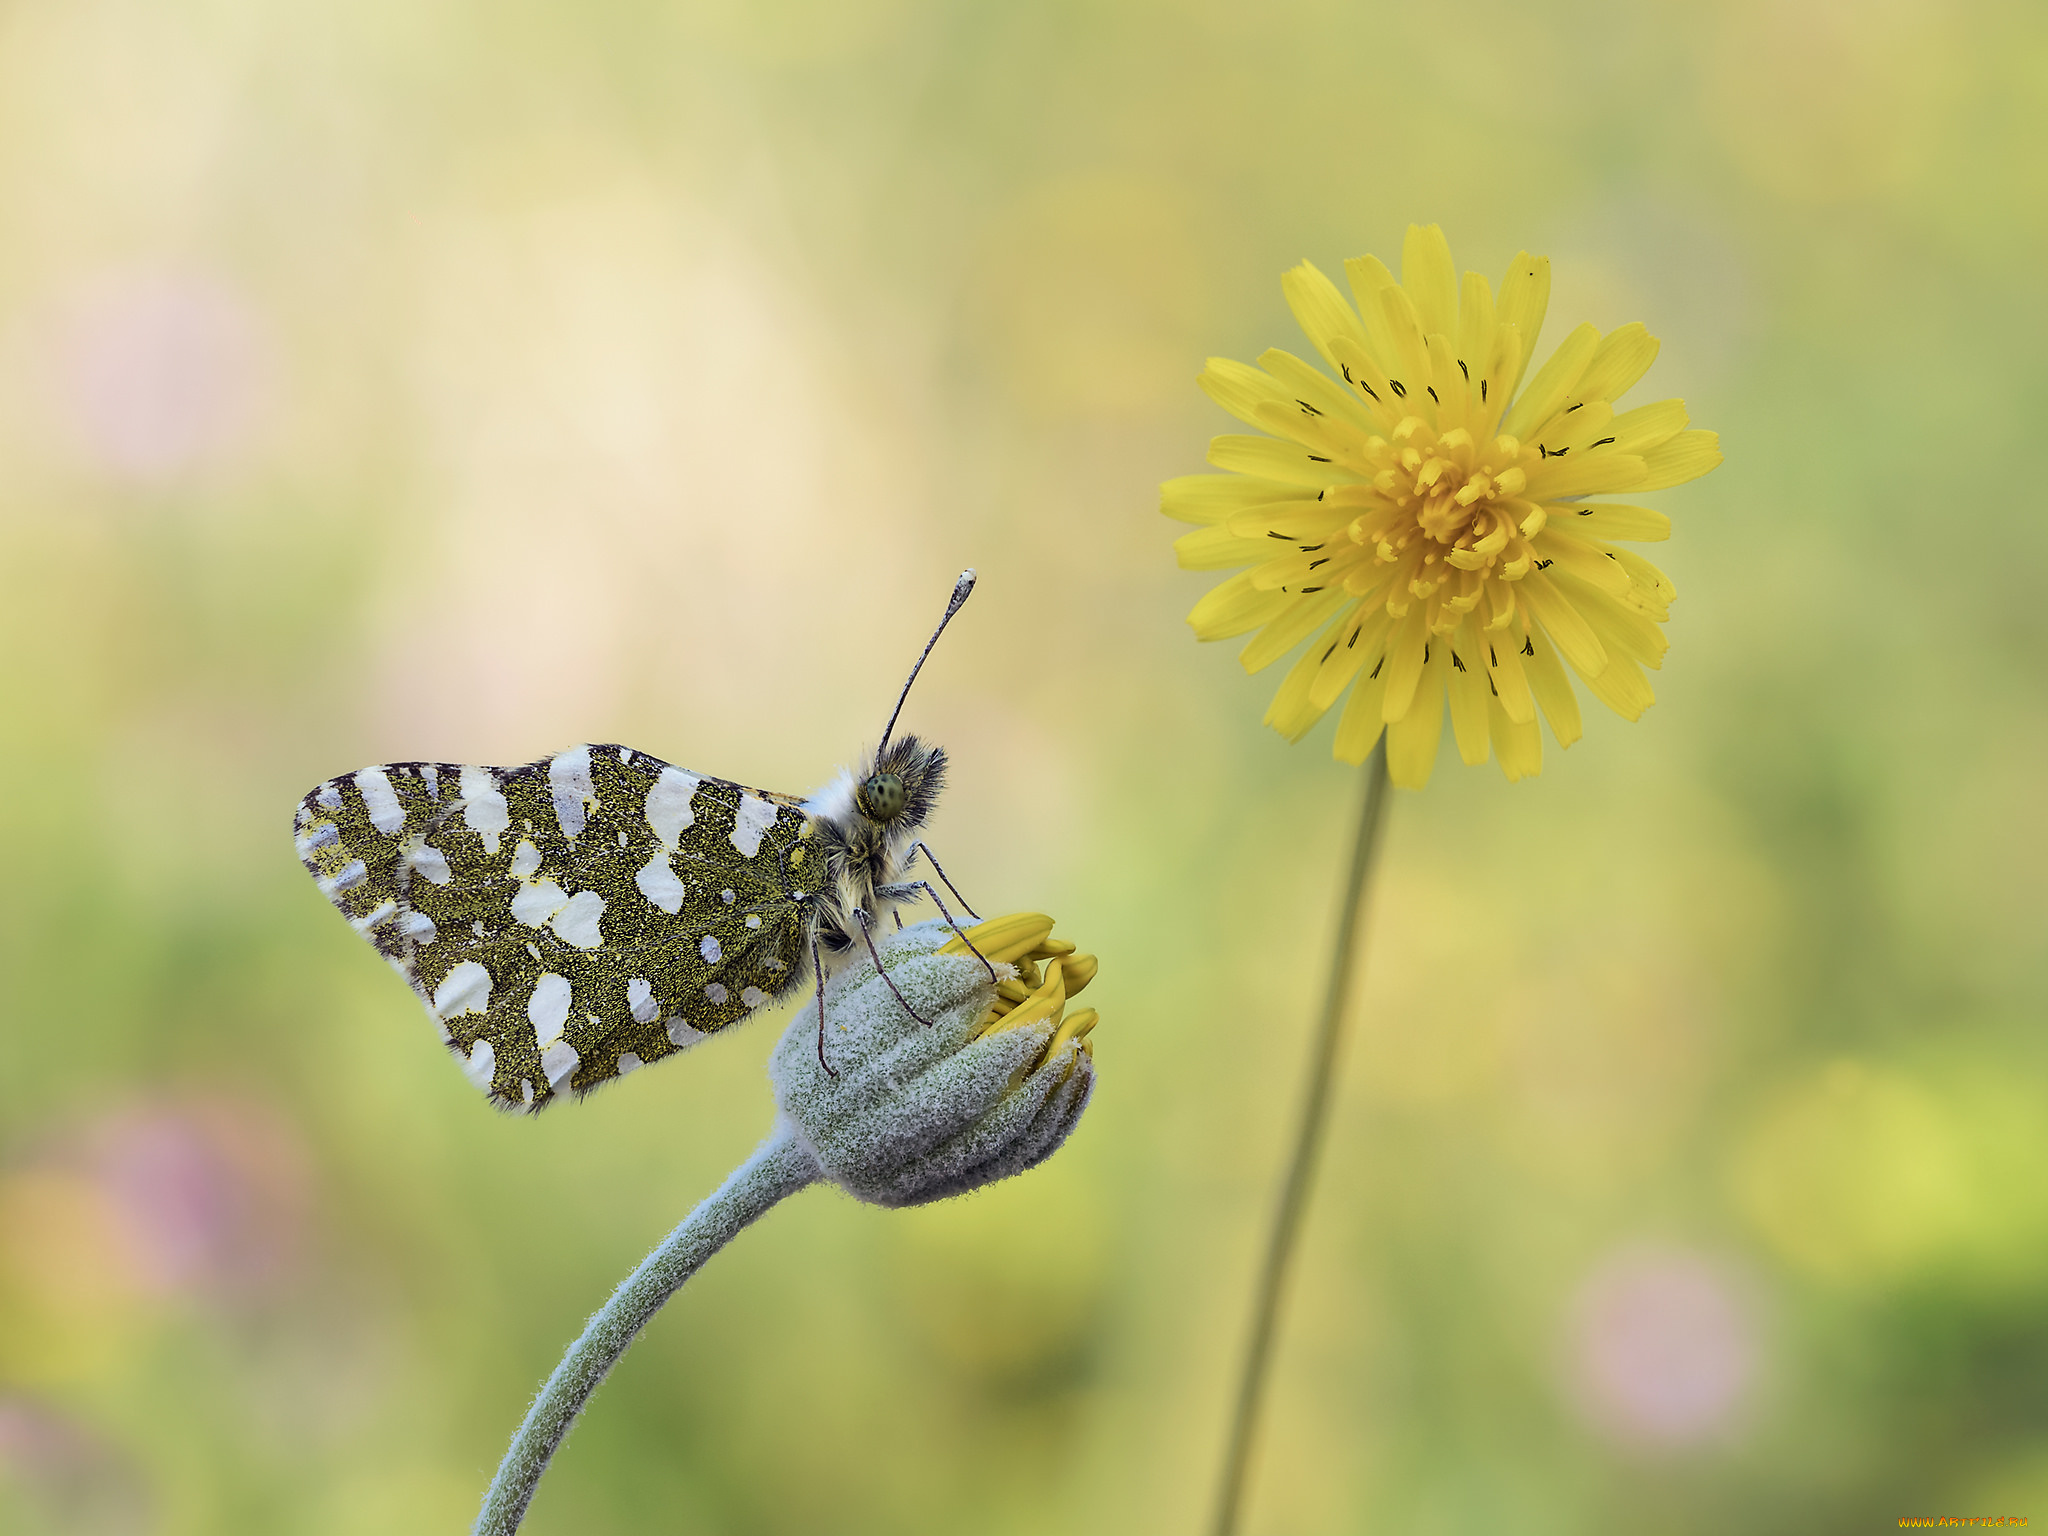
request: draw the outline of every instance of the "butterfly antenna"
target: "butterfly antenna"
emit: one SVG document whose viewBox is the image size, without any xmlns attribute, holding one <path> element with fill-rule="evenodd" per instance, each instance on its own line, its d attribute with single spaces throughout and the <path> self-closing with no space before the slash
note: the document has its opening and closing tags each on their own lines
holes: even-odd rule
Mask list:
<svg viewBox="0 0 2048 1536">
<path fill-rule="evenodd" d="M 947 608 L 939 623 L 910 672 L 896 706 L 882 735 L 877 758 L 887 746 L 902 708 L 922 666 L 949 622 L 971 594 L 976 580 L 976 572 L 970 568 L 962 572 L 955 584 Z"/>
</svg>

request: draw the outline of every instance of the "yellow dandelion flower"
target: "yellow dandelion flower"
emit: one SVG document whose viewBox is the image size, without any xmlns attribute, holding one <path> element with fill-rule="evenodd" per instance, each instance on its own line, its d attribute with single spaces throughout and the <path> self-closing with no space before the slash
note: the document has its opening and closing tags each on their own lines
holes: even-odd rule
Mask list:
<svg viewBox="0 0 2048 1536">
<path fill-rule="evenodd" d="M 1655 700 L 1643 669 L 1660 667 L 1673 585 L 1653 563 L 1614 542 L 1666 539 L 1670 521 L 1650 508 L 1587 498 L 1664 489 L 1704 475 L 1722 460 L 1715 433 L 1690 429 L 1682 400 L 1667 400 L 1619 412 L 1614 405 L 1647 371 L 1660 345 L 1639 322 L 1606 333 L 1582 323 L 1521 387 L 1549 297 L 1548 258 L 1518 255 L 1496 296 L 1479 273 L 1457 274 L 1440 227 L 1409 227 L 1399 280 L 1370 255 L 1345 263 L 1354 304 L 1307 261 L 1281 279 L 1292 312 L 1337 379 L 1285 351 L 1269 349 L 1254 366 L 1211 358 L 1198 382 L 1219 404 L 1266 435 L 1216 437 L 1207 457 L 1224 474 L 1180 477 L 1162 487 L 1162 512 L 1200 527 L 1175 543 L 1185 569 L 1247 568 L 1207 593 L 1188 618 L 1203 641 L 1253 633 L 1240 658 L 1254 672 L 1310 642 L 1277 691 L 1265 720 L 1294 741 L 1350 691 L 1336 730 L 1335 756 L 1362 763 L 1385 728 L 1392 782 L 1421 788 L 1433 769 L 1446 701 L 1462 759 L 1476 765 L 1495 750 L 1510 781 L 1540 771 L 1539 706 L 1561 747 L 1582 734 L 1570 669 L 1599 701 L 1633 721 Z"/>
</svg>

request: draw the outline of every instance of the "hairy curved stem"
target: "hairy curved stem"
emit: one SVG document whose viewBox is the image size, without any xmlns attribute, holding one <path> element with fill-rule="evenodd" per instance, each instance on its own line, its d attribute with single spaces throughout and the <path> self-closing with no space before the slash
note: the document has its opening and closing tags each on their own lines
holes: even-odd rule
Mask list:
<svg viewBox="0 0 2048 1536">
<path fill-rule="evenodd" d="M 1295 1143 L 1275 1213 L 1259 1282 L 1211 1529 L 1214 1536 L 1236 1536 L 1248 1471 L 1276 1330 L 1279 1304 L 1304 1217 L 1327 1120 L 1347 1000 L 1354 968 L 1365 892 L 1377 854 L 1387 787 L 1384 734 L 1365 765 L 1363 802 L 1338 924 L 1324 1005 L 1312 1047 Z"/>
<path fill-rule="evenodd" d="M 591 1319 L 542 1388 L 516 1434 L 486 1494 L 473 1536 L 509 1536 L 518 1529 L 542 1474 L 592 1393 L 656 1311 L 721 1247 L 775 1204 L 821 1177 L 815 1163 L 787 1125 L 779 1122 L 775 1131 L 638 1266 Z"/>
</svg>

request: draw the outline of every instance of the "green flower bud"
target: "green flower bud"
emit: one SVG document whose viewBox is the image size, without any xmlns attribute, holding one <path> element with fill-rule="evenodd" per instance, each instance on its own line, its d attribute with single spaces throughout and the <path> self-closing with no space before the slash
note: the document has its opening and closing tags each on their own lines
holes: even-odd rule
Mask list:
<svg viewBox="0 0 2048 1536">
<path fill-rule="evenodd" d="M 910 1206 L 959 1194 L 1030 1168 L 1051 1154 L 1070 1134 L 1090 1096 L 1094 1079 L 1092 1047 L 1085 1037 L 1095 1022 L 1094 1010 L 1065 1013 L 1066 997 L 1094 978 L 1095 960 L 1050 937 L 1052 921 L 1032 913 L 992 920 L 968 931 L 972 952 L 939 921 L 918 924 L 878 942 L 885 975 L 866 956 L 831 980 L 825 990 L 822 1065 L 816 1013 L 799 1013 L 770 1058 L 770 1073 L 780 1111 L 827 1178 L 862 1201 L 889 1207 Z"/>
</svg>

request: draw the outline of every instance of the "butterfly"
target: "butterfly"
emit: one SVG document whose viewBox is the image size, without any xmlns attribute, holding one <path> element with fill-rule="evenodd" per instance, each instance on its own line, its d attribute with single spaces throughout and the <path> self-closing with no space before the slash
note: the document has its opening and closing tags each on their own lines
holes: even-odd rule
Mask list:
<svg viewBox="0 0 2048 1536">
<path fill-rule="evenodd" d="M 824 978 L 863 946 L 874 955 L 873 924 L 901 903 L 929 895 L 957 933 L 950 910 L 927 881 L 904 878 L 919 853 L 973 917 L 917 834 L 934 811 L 947 772 L 944 749 L 893 731 L 917 672 L 975 584 L 972 569 L 960 576 L 942 619 L 916 662 L 876 749 L 809 798 L 771 792 L 692 772 L 620 744 L 577 745 L 530 764 L 506 768 L 423 762 L 376 765 L 322 783 L 303 798 L 295 817 L 296 850 L 323 895 L 414 989 L 471 1083 L 502 1107 L 533 1112 L 570 1093 L 579 1096 L 742 1020 L 811 982 L 819 989 L 819 1057 L 825 1068 Z"/>
</svg>

